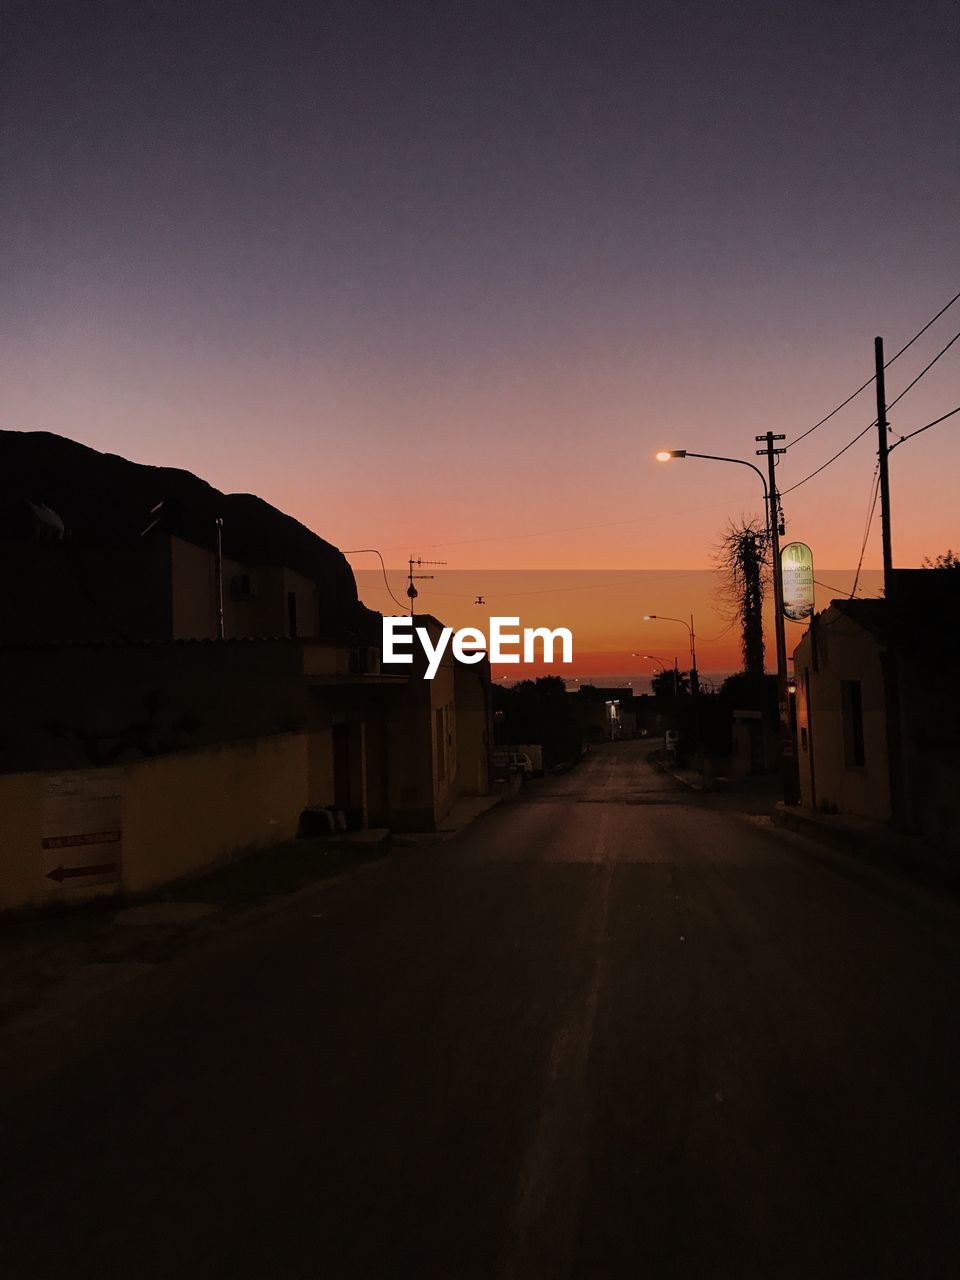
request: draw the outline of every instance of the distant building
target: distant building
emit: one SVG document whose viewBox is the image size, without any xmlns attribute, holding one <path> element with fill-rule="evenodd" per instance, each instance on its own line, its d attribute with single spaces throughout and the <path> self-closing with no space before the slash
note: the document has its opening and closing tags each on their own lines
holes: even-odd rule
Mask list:
<svg viewBox="0 0 960 1280">
<path fill-rule="evenodd" d="M 803 806 L 815 810 L 848 814 L 884 822 L 897 819 L 900 826 L 928 839 L 932 857 L 956 858 L 960 850 L 960 799 L 956 788 L 960 770 L 960 692 L 954 670 L 960 611 L 960 572 L 953 570 L 896 570 L 892 600 L 834 600 L 814 621 L 795 651 L 797 730 L 797 752 Z"/>
<path fill-rule="evenodd" d="M 633 709 L 634 698 L 632 689 L 628 686 L 618 687 L 602 687 L 585 684 L 573 693 L 567 693 L 567 700 L 585 742 L 597 742 L 614 740 L 627 736 L 634 737 L 637 722 Z"/>
</svg>

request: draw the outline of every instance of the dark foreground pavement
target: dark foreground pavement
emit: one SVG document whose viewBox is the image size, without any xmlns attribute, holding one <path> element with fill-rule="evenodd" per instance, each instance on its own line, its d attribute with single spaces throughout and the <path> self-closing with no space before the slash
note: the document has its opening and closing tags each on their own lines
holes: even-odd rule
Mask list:
<svg viewBox="0 0 960 1280">
<path fill-rule="evenodd" d="M 447 844 L 403 853 L 323 886 L 257 923 L 160 967 L 81 1012 L 5 1039 L 8 1073 L 0 1103 L 4 1229 L 0 1261 L 4 1277 L 244 1278 L 457 1277 L 945 1277 L 957 1274 L 960 1195 L 960 964 L 951 920 L 908 896 L 882 895 L 817 858 L 800 838 L 718 809 L 647 768 L 635 746 L 599 750 L 581 769 L 493 812 Z M 19 1078 L 30 1053 L 33 1082 Z"/>
</svg>

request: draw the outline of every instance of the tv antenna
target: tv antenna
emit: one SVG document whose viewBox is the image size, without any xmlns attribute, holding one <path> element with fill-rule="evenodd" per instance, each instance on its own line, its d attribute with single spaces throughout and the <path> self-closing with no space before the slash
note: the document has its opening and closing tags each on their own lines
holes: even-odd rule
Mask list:
<svg viewBox="0 0 960 1280">
<path fill-rule="evenodd" d="M 414 584 L 415 580 L 425 580 L 435 578 L 435 574 L 415 573 L 413 569 L 440 567 L 444 567 L 447 562 L 439 561 L 430 561 L 410 556 L 408 562 L 408 585 L 406 593 L 410 601 L 411 618 L 414 614 L 414 602 L 419 593 Z"/>
<path fill-rule="evenodd" d="M 480 605 L 485 604 L 485 600 L 482 595 L 478 595 L 475 600 L 475 604 Z"/>
</svg>

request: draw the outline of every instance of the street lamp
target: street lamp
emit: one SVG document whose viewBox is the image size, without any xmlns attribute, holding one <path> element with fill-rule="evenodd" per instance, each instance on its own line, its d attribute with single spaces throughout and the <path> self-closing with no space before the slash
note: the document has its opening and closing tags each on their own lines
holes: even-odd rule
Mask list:
<svg viewBox="0 0 960 1280">
<path fill-rule="evenodd" d="M 688 633 L 691 659 L 691 691 L 696 693 L 699 686 L 696 657 L 695 642 L 694 619 L 691 612 L 689 625 L 685 620 L 664 615 L 643 615 L 643 620 L 647 622 L 657 620 L 671 621 L 685 627 Z"/>
<path fill-rule="evenodd" d="M 662 659 L 655 655 L 645 654 L 638 652 L 632 652 L 630 656 L 646 659 L 658 664 L 657 674 L 661 675 L 670 669 L 667 663 Z M 675 700 L 679 695 L 678 661 L 675 657 L 673 669 L 674 682 L 674 690 Z"/>
<path fill-rule="evenodd" d="M 658 620 L 670 621 L 684 627 L 688 633 L 691 659 L 690 688 L 692 696 L 693 733 L 695 743 L 700 754 L 702 769 L 703 751 L 703 745 L 700 737 L 699 716 L 699 679 L 696 667 L 695 636 L 693 615 L 691 612 L 689 624 L 682 619 L 661 615 L 644 615 L 642 619 L 646 622 Z M 675 685 L 678 678 L 675 674 Z"/>
<path fill-rule="evenodd" d="M 793 792 L 789 759 L 790 744 L 787 708 L 787 665 L 783 602 L 782 566 L 780 560 L 778 498 L 774 477 L 774 453 L 784 451 L 773 449 L 773 440 L 782 438 L 769 433 L 763 437 L 757 437 L 757 441 L 767 440 L 767 449 L 756 452 L 767 454 L 769 466 L 769 486 L 767 479 L 758 467 L 742 459 L 696 453 L 685 450 L 660 451 L 655 455 L 658 461 L 665 462 L 674 459 L 696 458 L 734 464 L 750 468 L 760 479 L 763 487 L 768 537 L 770 541 L 773 573 L 776 653 L 777 659 L 778 699 L 780 710 L 781 736 L 781 761 L 783 766 L 785 799 L 792 802 Z"/>
<path fill-rule="evenodd" d="M 664 660 L 655 655 L 641 653 L 639 652 L 632 652 L 630 656 L 642 658 L 659 664 L 660 670 L 667 670 L 667 665 Z"/>
<path fill-rule="evenodd" d="M 783 599 L 782 570 L 779 551 L 779 521 L 777 505 L 778 495 L 772 481 L 769 486 L 761 470 L 756 466 L 742 459 L 716 455 L 706 455 L 685 450 L 659 451 L 655 458 L 663 462 L 675 459 L 696 458 L 740 465 L 752 469 L 760 479 L 763 488 L 768 536 L 770 540 L 773 565 L 775 616 L 775 630 L 777 657 L 778 679 L 782 702 L 786 689 L 786 650 L 782 603 Z"/>
<path fill-rule="evenodd" d="M 659 451 L 656 455 L 656 461 L 665 462 L 676 459 L 696 458 L 700 459 L 731 463 L 748 467 L 754 471 L 759 477 L 763 486 L 765 502 L 769 503 L 767 482 L 763 474 L 757 466 L 741 459 L 715 455 L 706 455 L 685 450 L 673 450 L 669 451 Z"/>
</svg>

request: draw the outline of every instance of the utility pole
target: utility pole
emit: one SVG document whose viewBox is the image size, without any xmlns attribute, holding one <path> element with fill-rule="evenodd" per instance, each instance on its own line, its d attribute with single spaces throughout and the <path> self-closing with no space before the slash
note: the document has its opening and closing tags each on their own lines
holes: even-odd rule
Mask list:
<svg viewBox="0 0 960 1280">
<path fill-rule="evenodd" d="M 706 783 L 705 748 L 701 733 L 700 714 L 700 690 L 696 659 L 694 621 L 692 612 L 690 618 L 689 634 L 691 661 L 690 683 L 692 720 L 693 724 L 693 736 L 700 762 L 701 784 L 706 790 Z"/>
<path fill-rule="evenodd" d="M 691 674 L 691 689 L 694 695 L 699 694 L 699 677 L 697 669 L 697 664 L 695 644 L 694 615 L 691 612 L 690 619 L 690 639 L 691 661 L 692 665 Z"/>
<path fill-rule="evenodd" d="M 899 662 L 900 640 L 897 618 L 894 611 L 894 588 L 888 459 L 889 449 L 885 391 L 883 338 L 878 335 L 875 339 L 875 355 L 878 443 L 878 464 L 883 560 L 884 594 L 889 621 L 886 652 L 883 657 L 883 672 L 891 823 L 896 828 L 903 827 L 906 818 L 904 772 L 903 768 Z"/>
<path fill-rule="evenodd" d="M 886 410 L 883 339 L 878 336 L 875 341 L 876 387 L 878 438 L 879 481 L 883 558 L 884 594 L 887 601 L 893 597 L 893 575 L 888 458 L 889 449 Z"/>
<path fill-rule="evenodd" d="M 787 663 L 783 601 L 782 566 L 780 556 L 780 526 L 779 503 L 775 474 L 776 456 L 787 452 L 785 447 L 775 447 L 775 441 L 785 439 L 784 435 L 769 431 L 755 440 L 765 444 L 765 448 L 756 450 L 758 455 L 766 454 L 768 471 L 769 528 L 773 575 L 780 742 L 780 751 L 785 803 L 794 803 L 796 798 L 794 775 L 793 746 L 789 723 L 789 708 L 787 686 Z"/>
<path fill-rule="evenodd" d="M 420 593 L 413 583 L 417 580 L 425 580 L 432 579 L 436 576 L 432 574 L 414 573 L 414 567 L 443 567 L 448 562 L 426 561 L 410 556 L 408 562 L 408 587 L 406 593 L 410 601 L 411 619 L 414 615 L 414 602 Z"/>
<path fill-rule="evenodd" d="M 786 703 L 786 650 L 783 608 L 782 566 L 780 560 L 779 527 L 780 522 L 775 474 L 775 457 L 786 452 L 785 448 L 776 448 L 773 441 L 786 439 L 782 433 L 777 435 L 768 431 L 765 435 L 756 437 L 757 442 L 765 442 L 765 448 L 757 451 L 759 455 L 766 454 L 768 466 L 768 483 L 769 523 L 773 576 L 775 612 L 775 631 L 778 680 L 780 684 L 780 701 Z"/>
<path fill-rule="evenodd" d="M 223 573 L 222 537 L 223 519 L 217 516 L 215 523 L 216 527 L 215 574 L 217 612 L 216 625 L 216 636 L 219 641 L 224 639 Z"/>
</svg>

